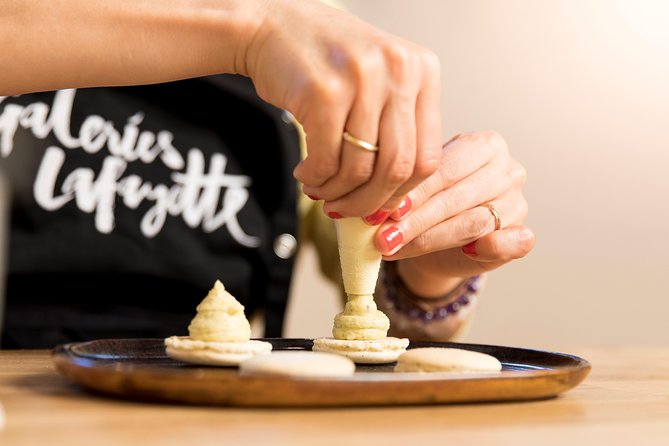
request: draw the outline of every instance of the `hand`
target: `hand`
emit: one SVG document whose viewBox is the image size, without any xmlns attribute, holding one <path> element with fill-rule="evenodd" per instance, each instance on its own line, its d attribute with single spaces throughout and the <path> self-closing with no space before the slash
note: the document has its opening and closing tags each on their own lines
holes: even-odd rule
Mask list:
<svg viewBox="0 0 669 446">
<path fill-rule="evenodd" d="M 492 132 L 458 134 L 443 147 L 440 166 L 436 172 L 408 194 L 407 205 L 395 211 L 377 232 L 376 244 L 386 260 L 399 260 L 398 271 L 413 292 L 427 297 L 443 295 L 464 278 L 495 269 L 511 260 L 521 258 L 528 254 L 534 245 L 534 233 L 522 223 L 527 215 L 528 207 L 522 191 L 526 178 L 526 171 L 520 164 L 511 158 L 505 141 L 499 134 Z M 495 219 L 485 203 L 492 203 L 500 214 L 501 228 L 495 231 Z"/>
<path fill-rule="evenodd" d="M 434 54 L 416 45 L 383 32 L 348 14 L 314 1 L 297 0 L 276 2 L 269 0 L 264 11 L 264 19 L 245 53 L 245 71 L 253 80 L 259 95 L 270 103 L 290 111 L 304 127 L 309 155 L 294 171 L 295 177 L 304 184 L 303 190 L 306 194 L 325 201 L 324 210 L 328 215 L 353 216 L 366 216 L 380 210 L 386 212 L 377 224 L 396 208 L 406 194 L 435 171 L 439 163 L 441 134 L 439 61 Z M 342 140 L 343 131 L 379 147 L 379 152 L 366 151 Z"/>
</svg>

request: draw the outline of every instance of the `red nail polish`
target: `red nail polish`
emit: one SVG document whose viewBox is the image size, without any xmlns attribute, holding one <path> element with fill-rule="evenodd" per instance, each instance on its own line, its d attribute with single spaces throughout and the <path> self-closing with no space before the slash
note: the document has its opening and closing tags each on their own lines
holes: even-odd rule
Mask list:
<svg viewBox="0 0 669 446">
<path fill-rule="evenodd" d="M 311 195 L 307 195 L 311 200 L 318 201 L 319 199 L 318 197 Z"/>
<path fill-rule="evenodd" d="M 385 211 L 379 210 L 374 213 L 364 218 L 364 220 L 368 223 L 372 225 L 378 225 L 384 222 L 388 217 L 390 213 Z"/>
<path fill-rule="evenodd" d="M 396 210 L 393 212 L 392 217 L 393 219 L 397 220 L 401 219 L 404 215 L 411 210 L 412 206 L 412 201 L 410 197 L 406 196 L 402 201 Z"/>
<path fill-rule="evenodd" d="M 465 255 L 472 256 L 476 256 L 477 254 L 476 245 L 476 241 L 470 243 L 463 246 L 462 245 L 462 250 Z"/>
<path fill-rule="evenodd" d="M 328 216 L 333 219 L 337 219 L 344 218 L 342 217 L 344 216 L 337 212 L 328 212 Z"/>
<path fill-rule="evenodd" d="M 400 229 L 395 226 L 391 226 L 386 229 L 381 233 L 386 243 L 389 252 L 392 252 L 398 245 L 402 243 L 403 239 L 403 235 Z"/>
</svg>

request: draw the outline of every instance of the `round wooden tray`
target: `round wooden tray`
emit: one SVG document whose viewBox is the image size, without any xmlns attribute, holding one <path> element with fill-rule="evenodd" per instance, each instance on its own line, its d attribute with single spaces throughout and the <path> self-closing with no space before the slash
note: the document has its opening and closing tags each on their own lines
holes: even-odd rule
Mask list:
<svg viewBox="0 0 669 446">
<path fill-rule="evenodd" d="M 503 372 L 492 374 L 413 373 L 393 373 L 393 365 L 358 366 L 353 376 L 344 378 L 299 378 L 239 376 L 237 368 L 228 368 L 193 366 L 173 360 L 166 355 L 162 339 L 116 339 L 67 344 L 57 347 L 54 352 L 55 366 L 63 375 L 89 390 L 126 399 L 185 404 L 237 406 L 341 406 L 431 404 L 542 399 L 556 396 L 578 385 L 588 374 L 591 365 L 585 360 L 571 355 L 537 350 L 498 346 L 453 343 L 415 342 L 408 347 L 451 347 L 483 352 L 497 357 L 503 364 Z M 264 339 L 272 343 L 274 350 L 311 350 L 312 339 Z"/>
</svg>

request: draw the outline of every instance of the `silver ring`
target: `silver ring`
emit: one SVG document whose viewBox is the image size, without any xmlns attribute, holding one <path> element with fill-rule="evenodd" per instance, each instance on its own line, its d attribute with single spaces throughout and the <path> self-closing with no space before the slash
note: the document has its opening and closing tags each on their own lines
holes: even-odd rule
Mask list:
<svg viewBox="0 0 669 446">
<path fill-rule="evenodd" d="M 379 147 L 366 141 L 360 139 L 353 136 L 345 130 L 343 133 L 343 140 L 355 146 L 368 151 L 375 152 L 379 151 Z"/>
</svg>

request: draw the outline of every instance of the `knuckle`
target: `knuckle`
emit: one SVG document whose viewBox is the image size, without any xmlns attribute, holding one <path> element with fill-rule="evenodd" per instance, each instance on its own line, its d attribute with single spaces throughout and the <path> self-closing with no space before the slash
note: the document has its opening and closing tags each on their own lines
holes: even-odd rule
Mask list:
<svg viewBox="0 0 669 446">
<path fill-rule="evenodd" d="M 521 187 L 525 185 L 527 180 L 527 171 L 525 167 L 519 163 L 514 161 L 510 172 L 510 176 L 512 180 L 513 184 L 517 185 Z"/>
<path fill-rule="evenodd" d="M 430 252 L 434 249 L 432 248 L 433 244 L 429 233 L 423 232 L 411 241 L 412 246 L 415 252 L 420 253 L 426 253 Z"/>
<path fill-rule="evenodd" d="M 492 145 L 499 150 L 504 153 L 508 153 L 508 146 L 506 141 L 504 137 L 497 131 L 492 130 L 488 131 L 482 132 L 482 136 Z"/>
<path fill-rule="evenodd" d="M 421 58 L 424 66 L 429 71 L 427 72 L 432 73 L 438 76 L 441 70 L 441 65 L 439 57 L 432 51 L 427 49 L 423 49 L 421 53 Z"/>
<path fill-rule="evenodd" d="M 365 182 L 370 179 L 373 173 L 374 169 L 373 164 L 365 163 L 358 163 L 352 168 L 346 170 L 345 179 L 350 183 L 355 183 L 358 185 Z"/>
<path fill-rule="evenodd" d="M 402 158 L 394 161 L 391 167 L 387 173 L 387 181 L 393 185 L 404 184 L 408 179 L 412 177 L 414 170 L 414 161 L 406 158 Z"/>
<path fill-rule="evenodd" d="M 458 169 L 457 163 L 453 156 L 449 156 L 446 153 L 441 159 L 439 164 L 438 173 L 445 187 L 446 186 L 450 185 L 453 180 L 456 176 Z"/>
<path fill-rule="evenodd" d="M 462 140 L 470 142 L 477 142 L 492 146 L 496 149 L 504 152 L 508 152 L 508 146 L 506 140 L 499 132 L 492 130 L 487 131 L 465 132 L 458 133 L 452 140 Z"/>
<path fill-rule="evenodd" d="M 500 261 L 507 261 L 511 260 L 511 259 L 507 252 L 503 248 L 499 242 L 489 243 L 487 257 L 493 259 Z"/>
<path fill-rule="evenodd" d="M 507 236 L 506 241 L 498 240 L 494 243 L 490 244 L 488 253 L 491 258 L 505 262 L 507 262 L 527 256 L 534 246 L 535 242 L 535 237 L 533 232 L 527 228 L 520 228 Z"/>
<path fill-rule="evenodd" d="M 469 141 L 474 140 L 478 138 L 480 138 L 480 133 L 474 132 L 459 132 L 451 139 L 454 140 L 464 140 Z"/>
<path fill-rule="evenodd" d="M 329 178 L 333 176 L 338 172 L 339 168 L 339 163 L 334 160 L 321 160 L 313 165 L 313 171 L 317 177 L 322 178 Z"/>
<path fill-rule="evenodd" d="M 536 242 L 536 238 L 534 232 L 526 228 L 518 232 L 518 240 L 519 254 L 517 258 L 525 257 L 533 248 Z"/>
<path fill-rule="evenodd" d="M 404 240 L 406 243 L 410 239 L 412 244 L 418 239 L 425 236 L 426 229 L 431 227 L 429 217 L 420 213 L 415 213 L 410 220 L 408 219 L 402 222 L 403 229 L 403 233 L 405 238 Z"/>
<path fill-rule="evenodd" d="M 397 83 L 401 84 L 411 77 L 412 70 L 416 70 L 416 65 L 414 62 L 414 55 L 412 51 L 403 44 L 387 46 L 384 51 L 390 77 L 392 79 Z"/>
<path fill-rule="evenodd" d="M 314 98 L 323 106 L 334 105 L 340 102 L 345 90 L 342 80 L 334 76 L 323 76 L 322 78 L 310 79 L 305 87 L 306 96 Z"/>
<path fill-rule="evenodd" d="M 383 68 L 383 61 L 378 49 L 375 47 L 369 51 L 365 51 L 364 55 L 358 55 L 350 57 L 347 63 L 354 78 L 359 82 L 361 82 L 382 72 Z"/>
<path fill-rule="evenodd" d="M 484 236 L 491 222 L 486 218 L 482 218 L 482 213 L 473 212 L 463 215 L 461 221 L 461 228 L 462 238 L 465 240 L 474 240 Z"/>
<path fill-rule="evenodd" d="M 418 184 L 414 190 L 417 197 L 421 197 L 425 200 L 432 195 L 431 189 L 429 184 L 427 183 L 429 182 L 422 182 Z"/>
<path fill-rule="evenodd" d="M 410 52 L 408 48 L 404 45 L 400 44 L 392 44 L 385 47 L 385 54 L 386 58 L 391 65 L 391 66 L 402 67 L 406 66 L 410 60 Z"/>
<path fill-rule="evenodd" d="M 440 165 L 441 157 L 441 152 L 438 150 L 426 150 L 416 161 L 413 172 L 415 177 L 422 179 L 424 179 L 430 176 L 436 172 Z"/>
<path fill-rule="evenodd" d="M 529 206 L 527 201 L 524 196 L 521 195 L 520 199 L 517 205 L 517 214 L 521 217 L 520 220 L 522 220 L 526 218 L 529 212 Z"/>
<path fill-rule="evenodd" d="M 468 203 L 468 197 L 466 193 L 460 188 L 455 187 L 450 190 L 448 194 L 448 198 L 445 202 L 452 211 L 460 212 L 469 208 Z"/>
<path fill-rule="evenodd" d="M 505 174 L 502 172 L 500 172 L 498 178 L 500 191 L 509 191 L 513 189 L 514 189 L 514 181 L 510 176 Z"/>
</svg>

